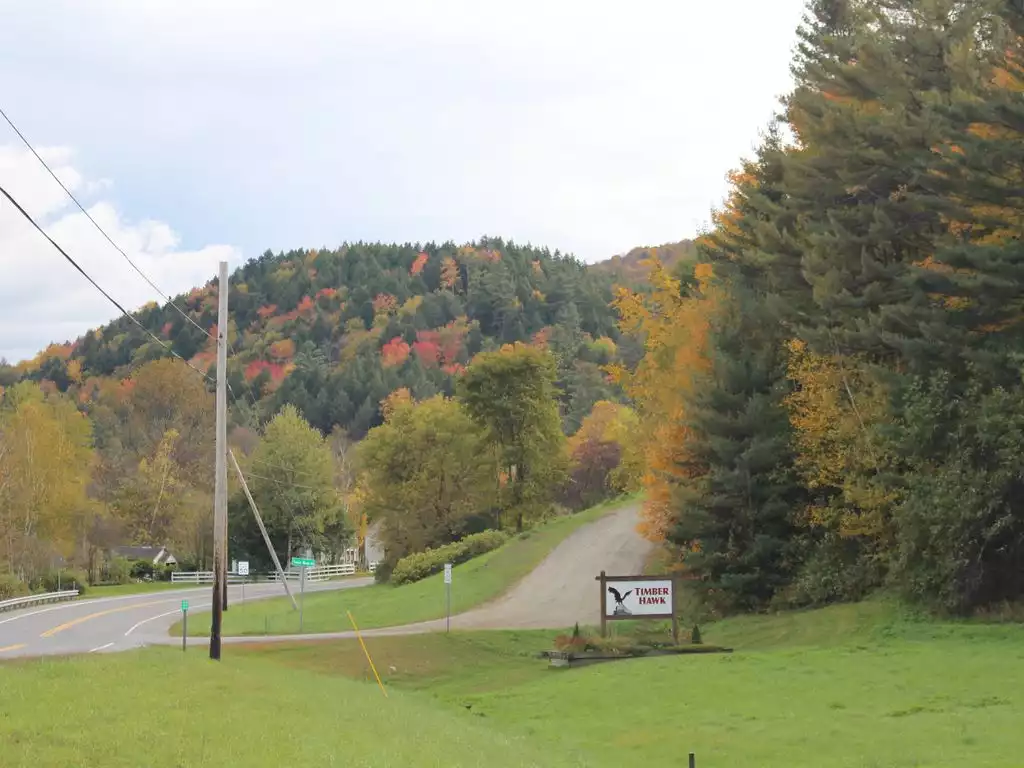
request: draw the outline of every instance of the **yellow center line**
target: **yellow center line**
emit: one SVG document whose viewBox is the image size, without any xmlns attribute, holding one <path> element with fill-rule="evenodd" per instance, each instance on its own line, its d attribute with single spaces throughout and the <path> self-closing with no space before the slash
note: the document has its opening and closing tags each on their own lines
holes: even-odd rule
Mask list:
<svg viewBox="0 0 1024 768">
<path fill-rule="evenodd" d="M 134 604 L 106 610 L 80 617 L 59 625 L 43 632 L 40 636 L 42 638 L 48 638 L 58 633 L 88 621 L 104 616 L 116 613 L 163 604 L 170 602 L 166 599 L 139 604 Z"/>
<path fill-rule="evenodd" d="M 25 647 L 25 644 L 17 644 L 4 647 L 0 647 L 0 653 L 4 652 L 17 650 Z"/>
</svg>

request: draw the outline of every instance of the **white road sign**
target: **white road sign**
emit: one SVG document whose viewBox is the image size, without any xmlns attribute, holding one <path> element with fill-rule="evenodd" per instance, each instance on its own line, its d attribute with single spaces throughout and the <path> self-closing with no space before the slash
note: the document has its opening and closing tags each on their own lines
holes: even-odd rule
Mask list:
<svg viewBox="0 0 1024 768">
<path fill-rule="evenodd" d="M 452 584 L 452 564 L 448 563 L 444 567 L 444 584 Z"/>
<path fill-rule="evenodd" d="M 671 616 L 673 604 L 673 583 L 671 579 L 641 579 L 625 581 L 608 580 L 605 585 L 604 605 L 606 618 L 650 617 Z"/>
<path fill-rule="evenodd" d="M 238 575 L 245 576 L 249 575 L 249 561 L 238 561 L 237 566 L 237 571 Z"/>
</svg>

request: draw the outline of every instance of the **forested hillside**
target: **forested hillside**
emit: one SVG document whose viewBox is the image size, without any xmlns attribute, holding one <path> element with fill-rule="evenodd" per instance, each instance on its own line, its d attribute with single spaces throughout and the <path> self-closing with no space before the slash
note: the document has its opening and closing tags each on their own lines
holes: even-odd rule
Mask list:
<svg viewBox="0 0 1024 768">
<path fill-rule="evenodd" d="M 453 379 L 477 352 L 520 340 L 549 345 L 558 359 L 560 397 L 567 426 L 577 426 L 596 400 L 613 395 L 601 367 L 615 357 L 617 333 L 611 300 L 612 281 L 571 257 L 496 239 L 466 245 L 348 244 L 336 250 L 299 250 L 253 259 L 230 276 L 229 383 L 236 402 L 235 417 L 254 425 L 290 402 L 325 435 L 338 425 L 356 439 L 381 422 L 380 401 L 398 388 L 407 387 L 417 399 L 452 391 Z M 35 381 L 50 380 L 59 391 L 71 390 L 80 403 L 93 400 L 104 377 L 127 378 L 136 366 L 167 355 L 167 351 L 124 318 L 88 334 L 73 343 L 51 347 L 16 370 L 19 375 Z M 216 280 L 175 300 L 189 319 L 170 306 L 151 305 L 137 314 L 143 325 L 201 371 L 214 372 L 215 342 L 204 332 L 216 330 Z M 257 414 L 243 414 L 255 402 Z"/>
<path fill-rule="evenodd" d="M 604 368 L 613 361 L 639 358 L 640 343 L 621 338 L 610 303 L 613 282 L 568 256 L 491 238 L 463 246 L 350 244 L 335 250 L 300 250 L 257 258 L 234 272 L 229 281 L 229 371 L 231 435 L 283 560 L 294 544 L 337 553 L 348 547 L 355 527 L 364 533 L 375 495 L 385 491 L 358 483 L 354 445 L 382 423 L 399 401 L 439 403 L 438 418 L 462 419 L 452 451 L 476 441 L 472 456 L 489 480 L 472 488 L 456 467 L 451 474 L 478 505 L 449 500 L 460 513 L 402 545 L 392 536 L 392 553 L 458 539 L 466 528 L 505 514 L 520 527 L 558 496 L 570 506 L 601 498 L 616 455 L 601 448 L 570 488 L 562 484 L 566 434 L 576 434 L 597 402 L 614 409 L 624 396 Z M 0 367 L 0 547 L 9 571 L 36 584 L 61 557 L 91 569 L 93 579 L 120 579 L 103 554 L 118 543 L 172 545 L 185 563 L 205 564 L 209 554 L 217 284 L 213 281 L 162 307 L 152 304 L 136 314 L 145 331 L 125 318 L 91 332 L 74 342 L 51 345 L 30 362 Z M 473 360 L 493 351 L 522 348 L 513 358 L 537 351 L 542 361 L 510 380 L 498 376 L 501 389 L 529 384 L 551 404 L 519 405 L 514 429 L 542 429 L 550 445 L 485 435 L 489 416 L 482 407 L 475 423 L 449 400 Z M 232 550 L 266 566 L 267 555 L 241 492 L 232 501 Z M 418 461 L 427 461 L 440 449 L 440 421 L 424 433 Z M 498 465 L 514 498 L 499 500 Z M 402 433 L 399 444 L 413 446 L 415 435 Z M 360 478 L 373 471 L 362 461 Z M 519 483 L 529 464 L 532 478 Z"/>
</svg>

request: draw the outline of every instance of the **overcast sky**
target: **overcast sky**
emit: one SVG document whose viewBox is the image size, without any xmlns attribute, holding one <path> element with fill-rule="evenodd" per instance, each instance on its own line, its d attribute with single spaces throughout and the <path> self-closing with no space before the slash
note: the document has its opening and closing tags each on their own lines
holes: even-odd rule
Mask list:
<svg viewBox="0 0 1024 768">
<path fill-rule="evenodd" d="M 118 243 L 161 288 L 176 294 L 212 277 L 221 258 L 235 266 L 269 248 L 336 246 L 344 240 L 467 241 L 486 234 L 556 247 L 592 262 L 643 245 L 674 241 L 695 234 L 726 192 L 725 174 L 750 150 L 790 82 L 788 68 L 803 0 L 644 0 L 636 4 L 567 0 L 440 0 L 418 1 L 283 0 L 0 0 L 0 104 Z M 32 356 L 49 342 L 69 340 L 118 314 L 0 199 L 0 356 L 13 361 Z M 158 297 L 74 208 L 7 127 L 0 122 L 0 181 L 109 292 L 132 309 Z"/>
</svg>

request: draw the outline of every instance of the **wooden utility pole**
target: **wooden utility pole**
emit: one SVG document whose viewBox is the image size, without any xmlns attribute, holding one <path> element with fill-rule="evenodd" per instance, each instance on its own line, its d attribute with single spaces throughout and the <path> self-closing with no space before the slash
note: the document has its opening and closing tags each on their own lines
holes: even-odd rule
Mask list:
<svg viewBox="0 0 1024 768">
<path fill-rule="evenodd" d="M 226 602 L 227 546 L 227 403 L 226 372 L 228 312 L 228 262 L 219 262 L 217 347 L 216 420 L 215 460 L 214 537 L 214 566 L 210 647 L 210 659 L 219 660 L 221 655 L 221 636 L 222 612 Z"/>
<path fill-rule="evenodd" d="M 295 599 L 291 592 L 287 579 L 272 544 L 261 516 L 249 489 L 244 476 L 233 452 L 229 448 L 229 457 L 232 462 L 246 497 L 249 503 L 273 562 L 280 581 L 293 606 L 293 610 L 297 608 Z"/>
</svg>

